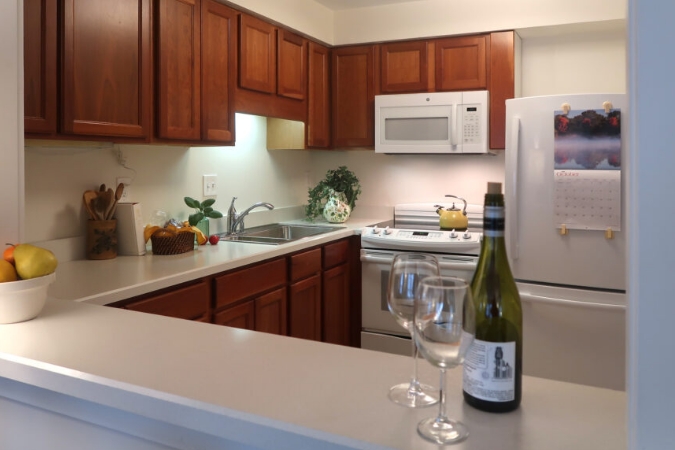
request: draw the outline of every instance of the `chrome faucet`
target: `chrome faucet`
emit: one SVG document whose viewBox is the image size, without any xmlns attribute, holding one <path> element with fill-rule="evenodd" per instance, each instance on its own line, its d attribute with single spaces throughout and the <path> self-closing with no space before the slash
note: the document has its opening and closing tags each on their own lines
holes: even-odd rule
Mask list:
<svg viewBox="0 0 675 450">
<path fill-rule="evenodd" d="M 258 207 L 265 207 L 270 210 L 275 209 L 272 204 L 265 202 L 258 202 L 246 209 L 240 213 L 237 212 L 234 205 L 237 198 L 234 196 L 229 207 L 227 217 L 227 235 L 229 235 L 238 232 L 242 232 L 244 229 L 244 219 L 250 211 Z"/>
</svg>

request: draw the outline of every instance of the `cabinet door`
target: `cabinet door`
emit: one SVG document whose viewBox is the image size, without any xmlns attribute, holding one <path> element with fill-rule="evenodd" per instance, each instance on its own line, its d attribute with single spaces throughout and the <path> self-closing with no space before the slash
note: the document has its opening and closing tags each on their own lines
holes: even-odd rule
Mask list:
<svg viewBox="0 0 675 450">
<path fill-rule="evenodd" d="M 204 0 L 202 6 L 202 26 L 201 59 L 202 63 L 201 74 L 202 78 L 201 91 L 201 114 L 202 140 L 234 143 L 234 90 L 236 59 L 237 12 L 213 0 Z"/>
<path fill-rule="evenodd" d="M 332 56 L 332 81 L 333 139 L 335 147 L 372 147 L 374 143 L 374 63 L 373 46 L 357 46 L 333 49 Z"/>
<path fill-rule="evenodd" d="M 435 40 L 436 91 L 470 90 L 487 89 L 487 55 L 489 51 L 489 36 L 476 36 L 458 37 Z"/>
<path fill-rule="evenodd" d="M 330 53 L 329 49 L 310 41 L 308 49 L 308 84 L 309 88 L 308 97 L 308 108 L 306 130 L 306 144 L 308 148 L 330 148 L 330 67 L 329 63 L 330 59 Z"/>
<path fill-rule="evenodd" d="M 57 5 L 56 0 L 24 0 L 24 133 L 57 133 L 57 105 L 56 101 L 57 91 Z"/>
<path fill-rule="evenodd" d="M 350 300 L 349 289 L 349 264 L 343 264 L 332 269 L 325 271 L 323 275 L 323 299 L 322 310 L 323 322 L 322 326 L 323 332 L 323 341 L 325 342 L 343 345 L 350 345 L 350 311 L 349 304 Z"/>
<path fill-rule="evenodd" d="M 414 41 L 410 42 L 402 42 L 386 44 L 381 44 L 381 92 L 386 94 L 389 93 L 398 93 L 426 91 L 428 86 L 427 45 L 426 41 Z"/>
<path fill-rule="evenodd" d="M 491 33 L 490 38 L 490 65 L 489 78 L 490 104 L 490 149 L 505 149 L 505 100 L 514 98 L 515 92 L 514 57 L 514 31 L 501 32 Z"/>
<path fill-rule="evenodd" d="M 214 315 L 214 323 L 220 325 L 238 328 L 253 330 L 255 329 L 255 310 L 254 301 L 250 300 L 242 304 L 228 308 Z"/>
<path fill-rule="evenodd" d="M 150 0 L 64 0 L 63 22 L 62 73 L 62 131 L 69 134 L 136 137 L 145 137 L 149 134 L 150 94 Z"/>
<path fill-rule="evenodd" d="M 163 0 L 156 3 L 157 61 L 158 98 L 157 102 L 158 134 L 160 138 L 170 139 L 199 140 L 200 134 L 200 0 Z"/>
<path fill-rule="evenodd" d="M 302 281 L 295 283 L 290 286 L 289 306 L 290 312 L 290 336 L 320 341 L 321 337 L 321 275 L 316 275 Z"/>
<path fill-rule="evenodd" d="M 307 41 L 300 36 L 282 29 L 277 29 L 277 94 L 282 96 L 299 100 L 304 100 L 306 96 L 307 80 Z"/>
<path fill-rule="evenodd" d="M 281 335 L 287 335 L 287 288 L 282 288 L 255 299 L 255 330 L 258 331 L 271 333 Z"/>
<path fill-rule="evenodd" d="M 241 13 L 240 18 L 239 57 L 239 87 L 272 94 L 276 93 L 276 74 L 275 27 L 268 23 L 248 15 Z"/>
</svg>

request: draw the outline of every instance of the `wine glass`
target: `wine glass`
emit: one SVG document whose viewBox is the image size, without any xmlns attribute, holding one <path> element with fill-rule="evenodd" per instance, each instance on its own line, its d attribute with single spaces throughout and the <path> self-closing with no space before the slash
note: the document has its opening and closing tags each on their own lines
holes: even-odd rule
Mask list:
<svg viewBox="0 0 675 450">
<path fill-rule="evenodd" d="M 467 438 L 469 433 L 465 425 L 460 422 L 449 419 L 446 414 L 445 371 L 462 363 L 467 350 L 473 341 L 475 334 L 475 311 L 470 288 L 466 281 L 460 278 L 439 276 L 425 278 L 418 286 L 418 299 L 415 304 L 414 325 L 414 338 L 421 353 L 428 362 L 440 368 L 440 405 L 437 417 L 425 419 L 418 424 L 418 432 L 423 438 L 438 444 L 449 444 L 459 442 Z"/>
<path fill-rule="evenodd" d="M 388 308 L 399 324 L 412 335 L 413 327 L 414 306 L 417 286 L 421 280 L 427 277 L 439 275 L 439 267 L 437 259 L 433 255 L 413 253 L 403 253 L 397 255 L 393 260 L 389 277 L 387 296 Z M 414 362 L 414 373 L 410 382 L 398 384 L 391 388 L 388 395 L 391 400 L 399 405 L 416 408 L 431 405 L 438 402 L 438 393 L 433 387 L 420 384 L 417 375 L 417 348 L 412 338 L 412 354 Z"/>
</svg>

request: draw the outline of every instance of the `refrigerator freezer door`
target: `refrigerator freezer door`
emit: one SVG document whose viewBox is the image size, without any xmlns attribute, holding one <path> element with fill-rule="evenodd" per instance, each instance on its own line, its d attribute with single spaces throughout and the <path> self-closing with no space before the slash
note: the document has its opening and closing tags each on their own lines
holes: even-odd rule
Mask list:
<svg viewBox="0 0 675 450">
<path fill-rule="evenodd" d="M 621 294 L 550 287 L 518 283 L 523 308 L 524 374 L 532 376 L 619 390 L 625 389 L 625 295 Z"/>
<path fill-rule="evenodd" d="M 589 94 L 536 97 L 507 100 L 506 167 L 505 191 L 506 195 L 506 232 L 508 251 L 512 270 L 517 280 L 606 289 L 625 290 L 625 231 L 615 231 L 613 239 L 606 239 L 604 231 L 572 230 L 566 235 L 561 235 L 555 224 L 553 203 L 554 189 L 554 111 L 561 110 L 562 103 L 569 103 L 573 110 L 602 109 L 603 102 L 610 101 L 616 109 L 620 107 L 625 121 L 626 101 L 624 94 Z M 624 155 L 626 142 L 624 126 L 622 149 Z M 622 218 L 626 214 L 622 199 Z"/>
</svg>

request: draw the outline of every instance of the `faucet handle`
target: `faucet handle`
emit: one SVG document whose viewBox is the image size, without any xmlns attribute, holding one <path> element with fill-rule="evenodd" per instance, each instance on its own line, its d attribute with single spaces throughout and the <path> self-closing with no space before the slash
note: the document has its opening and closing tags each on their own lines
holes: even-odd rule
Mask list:
<svg viewBox="0 0 675 450">
<path fill-rule="evenodd" d="M 230 205 L 228 211 L 232 211 L 236 212 L 234 205 L 236 200 L 237 200 L 237 196 L 233 197 Z"/>
</svg>

